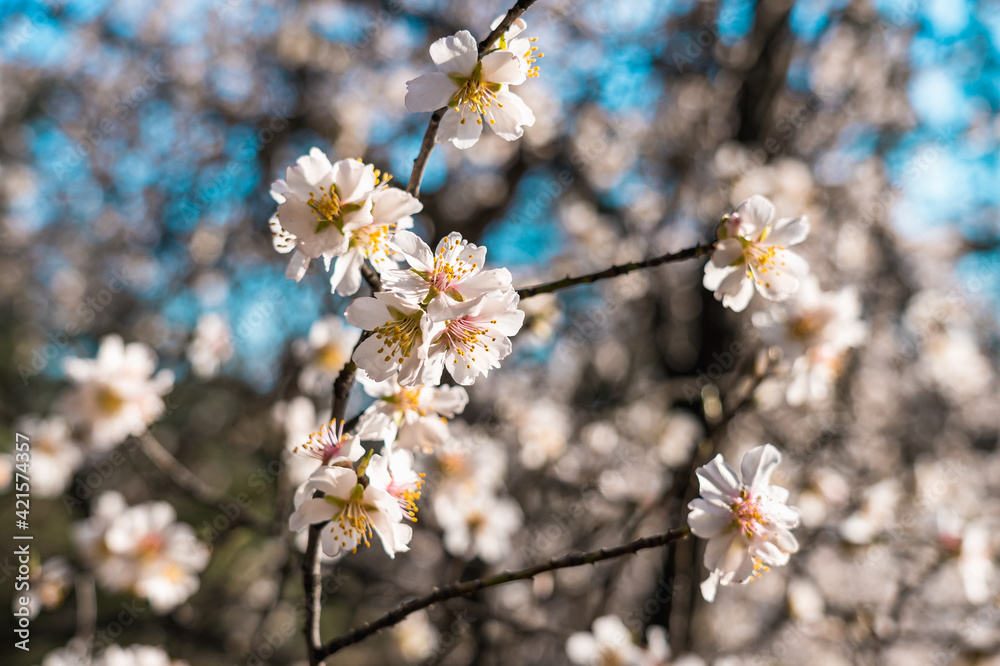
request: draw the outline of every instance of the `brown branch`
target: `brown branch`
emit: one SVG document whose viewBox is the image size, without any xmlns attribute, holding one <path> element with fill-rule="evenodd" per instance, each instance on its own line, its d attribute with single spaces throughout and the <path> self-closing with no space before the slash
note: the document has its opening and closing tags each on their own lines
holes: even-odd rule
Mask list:
<svg viewBox="0 0 1000 666">
<path fill-rule="evenodd" d="M 694 246 L 674 253 L 670 253 L 644 261 L 617 265 L 601 271 L 577 277 L 568 277 L 540 285 L 518 289 L 518 295 L 522 299 L 541 294 L 552 292 L 581 284 L 592 283 L 602 279 L 617 277 L 636 270 L 655 267 L 663 264 L 677 262 L 702 256 L 712 252 L 715 247 L 715 241 L 707 244 Z"/>
<path fill-rule="evenodd" d="M 176 459 L 160 442 L 148 432 L 137 437 L 142 452 L 172 483 L 199 503 L 218 510 L 221 503 L 229 502 L 229 498 L 218 492 Z M 245 526 L 266 533 L 270 530 L 266 522 L 247 512 L 241 512 L 232 522 L 236 524 Z"/>
<path fill-rule="evenodd" d="M 583 553 L 575 553 L 556 558 L 524 569 L 508 571 L 489 577 L 455 583 L 436 589 L 431 593 L 406 602 L 379 618 L 347 633 L 323 646 L 317 655 L 323 659 L 348 646 L 358 642 L 382 629 L 396 624 L 412 613 L 435 604 L 452 598 L 471 595 L 484 589 L 516 581 L 530 579 L 541 573 L 605 561 L 651 548 L 663 546 L 687 537 L 690 533 L 689 528 L 685 527 L 653 536 L 645 537 L 624 545 Z"/>
<path fill-rule="evenodd" d="M 318 555 L 321 525 L 311 525 L 309 529 L 308 541 L 302 562 L 303 585 L 306 597 L 304 605 L 305 616 L 303 629 L 306 641 L 310 666 L 316 666 L 321 663 L 323 658 L 319 653 L 321 646 L 320 624 L 322 599 L 321 594 L 321 563 Z"/>
<path fill-rule="evenodd" d="M 424 135 L 418 155 L 414 161 L 414 165 L 407 184 L 406 191 L 415 197 L 419 197 L 420 187 L 427 163 L 437 141 L 437 134 L 439 125 L 448 107 L 443 107 L 434 111 Z M 519 0 L 507 13 L 501 22 L 478 46 L 479 56 L 482 57 L 493 45 L 528 8 L 538 0 Z"/>
</svg>

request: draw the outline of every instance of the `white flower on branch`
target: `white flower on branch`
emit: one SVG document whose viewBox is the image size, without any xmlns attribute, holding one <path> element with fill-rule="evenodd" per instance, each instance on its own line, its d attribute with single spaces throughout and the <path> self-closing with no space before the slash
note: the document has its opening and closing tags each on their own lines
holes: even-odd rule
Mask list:
<svg viewBox="0 0 1000 666">
<path fill-rule="evenodd" d="M 484 270 L 487 249 L 468 242 L 456 231 L 441 239 L 434 252 L 418 235 L 408 231 L 401 231 L 392 238 L 392 244 L 403 256 L 409 265 L 410 269 L 391 269 L 382 274 L 383 287 L 413 302 L 425 306 L 435 300 L 460 302 L 467 301 L 496 290 L 511 291 L 512 278 L 510 272 L 504 268 Z"/>
<path fill-rule="evenodd" d="M 725 218 L 719 228 L 719 237 L 710 262 L 706 265 L 703 283 L 706 288 L 715 292 L 715 298 L 736 312 L 744 311 L 753 295 L 755 288 L 764 297 L 773 301 L 784 301 L 798 290 L 801 281 L 809 272 L 808 264 L 798 255 L 785 248 L 800 243 L 809 235 L 809 225 L 804 217 L 784 218 L 774 221 L 775 208 L 766 197 L 755 195 L 739 205 L 734 212 Z"/>
<path fill-rule="evenodd" d="M 498 137 L 508 141 L 516 140 L 523 135 L 523 127 L 534 125 L 534 115 L 520 97 L 509 91 L 508 86 L 522 83 L 527 79 L 526 67 L 522 60 L 511 51 L 500 49 L 494 50 L 479 58 L 477 42 L 469 31 L 463 30 L 454 35 L 437 40 L 430 46 L 430 55 L 439 71 L 426 74 L 407 82 L 408 90 L 404 102 L 409 111 L 415 113 L 434 111 L 440 108 L 449 107 L 441 121 L 438 136 L 440 141 L 451 141 L 456 148 L 465 149 L 477 144 L 481 133 L 484 118 Z"/>
<path fill-rule="evenodd" d="M 822 292 L 815 276 L 809 276 L 794 297 L 781 306 L 755 313 L 752 320 L 766 343 L 779 346 L 785 359 L 791 366 L 787 397 L 789 403 L 795 405 L 827 399 L 833 385 L 843 370 L 847 351 L 862 344 L 868 338 L 868 326 L 860 319 L 861 305 L 856 291 L 852 288 L 844 288 L 836 292 Z"/>
<path fill-rule="evenodd" d="M 31 440 L 31 491 L 41 497 L 55 497 L 62 493 L 85 458 L 84 448 L 72 438 L 69 426 L 63 418 L 56 415 L 43 420 L 31 414 L 17 420 L 14 425 L 15 431 L 27 435 Z"/>
<path fill-rule="evenodd" d="M 109 645 L 94 666 L 186 666 L 186 662 L 172 659 L 162 648 L 142 645 L 133 645 L 126 647 L 115 645 Z"/>
<path fill-rule="evenodd" d="M 307 442 L 294 448 L 293 453 L 310 457 L 315 459 L 323 466 L 334 464 L 338 462 L 354 462 L 360 459 L 364 453 L 364 449 L 361 444 L 359 438 L 344 432 L 344 421 L 333 420 L 328 424 L 310 434 Z"/>
<path fill-rule="evenodd" d="M 289 518 L 290 529 L 297 532 L 307 529 L 310 525 L 321 523 L 321 542 L 324 553 L 332 557 L 344 551 L 355 551 L 359 544 L 369 545 L 373 533 L 378 536 L 387 554 L 393 558 L 396 552 L 405 552 L 412 535 L 412 528 L 402 522 L 404 515 L 397 499 L 375 481 L 348 467 L 335 466 L 318 468 L 297 491 L 295 497 L 295 510 Z M 317 490 L 323 493 L 321 497 L 312 497 Z"/>
<path fill-rule="evenodd" d="M 789 561 L 790 555 L 798 550 L 798 543 L 789 530 L 799 526 L 799 513 L 797 509 L 786 505 L 788 490 L 770 484 L 770 477 L 781 460 L 781 453 L 771 443 L 753 449 L 744 456 L 741 467 L 742 477 L 718 455 L 711 461 L 697 470 L 701 496 L 690 503 L 689 525 L 696 536 L 709 539 L 704 556 L 704 563 L 711 573 L 701 586 L 702 594 L 707 601 L 714 601 L 718 585 L 747 584 L 772 566 L 783 566 Z"/>
<path fill-rule="evenodd" d="M 422 210 L 423 206 L 417 199 L 404 190 L 386 187 L 391 176 L 375 170 L 376 179 L 381 181 L 372 195 L 372 222 L 357 229 L 344 231 L 348 238 L 348 250 L 336 258 L 331 278 L 331 289 L 342 295 L 352 295 L 359 289 L 362 278 L 361 270 L 366 259 L 380 272 L 397 267 L 393 258 L 394 252 L 389 243 L 391 236 L 398 231 L 408 229 L 413 225 L 412 215 Z"/>
<path fill-rule="evenodd" d="M 130 592 L 147 599 L 156 613 L 169 612 L 190 597 L 199 587 L 198 573 L 207 566 L 210 549 L 195 537 L 194 529 L 189 524 L 176 522 L 176 515 L 172 506 L 165 502 L 151 502 L 129 507 L 117 492 L 108 492 L 97 499 L 93 517 L 76 525 L 75 538 L 84 558 L 93 568 L 98 582 L 110 592 Z"/>
<path fill-rule="evenodd" d="M 358 329 L 345 325 L 343 318 L 337 315 L 330 315 L 314 322 L 310 328 L 308 338 L 304 340 L 296 340 L 293 344 L 293 351 L 299 360 L 307 362 L 299 377 L 299 386 L 304 392 L 316 395 L 329 394 L 333 381 L 349 360 L 361 333 Z"/>
<path fill-rule="evenodd" d="M 487 376 L 490 369 L 500 368 L 500 361 L 510 354 L 513 348 L 510 339 L 520 330 L 525 313 L 517 308 L 518 296 L 514 290 L 490 292 L 469 301 L 460 302 L 449 299 L 435 299 L 428 307 L 428 315 L 436 323 L 432 330 L 424 381 L 431 384 L 440 383 L 441 369 L 446 368 L 458 384 L 472 385 L 479 375 Z"/>
<path fill-rule="evenodd" d="M 285 276 L 298 281 L 304 276 L 310 260 L 322 257 L 328 262 L 334 257 L 345 253 L 349 248 L 350 232 L 372 224 L 372 195 L 377 183 L 374 167 L 355 160 L 345 159 L 332 164 L 321 150 L 313 148 L 308 155 L 299 158 L 296 165 L 286 168 L 286 179 L 274 181 L 270 194 L 279 203 L 277 213 L 270 222 L 275 250 L 282 253 L 294 252 Z"/>
<path fill-rule="evenodd" d="M 413 470 L 414 459 L 411 452 L 401 449 L 393 452 L 388 456 L 373 455 L 367 470 L 368 476 L 377 487 L 383 488 L 396 499 L 405 517 L 416 523 L 417 501 L 421 495 L 421 488 L 425 474 Z"/>
<path fill-rule="evenodd" d="M 447 420 L 462 412 L 469 400 L 467 391 L 461 387 L 416 385 L 411 387 L 401 387 L 393 377 L 381 382 L 372 381 L 364 372 L 359 372 L 358 379 L 368 394 L 378 399 L 363 413 L 359 421 L 357 435 L 361 440 L 383 440 L 388 447 L 395 443 L 404 449 L 429 453 L 436 447 L 448 441 L 449 433 Z"/>
<path fill-rule="evenodd" d="M 67 358 L 64 362 L 64 369 L 68 377 L 76 386 L 64 399 L 62 408 L 69 421 L 84 431 L 91 446 L 98 450 L 106 450 L 119 444 L 129 436 L 142 434 L 150 424 L 162 415 L 165 405 L 162 397 L 173 388 L 173 372 L 162 370 L 154 375 L 157 361 L 155 353 L 146 345 L 136 342 L 125 345 L 120 335 L 108 335 L 103 338 L 96 359 Z"/>
<path fill-rule="evenodd" d="M 409 302 L 392 292 L 380 292 L 371 297 L 364 297 L 354 300 L 344 313 L 347 321 L 353 325 L 374 332 L 358 346 L 353 355 L 354 362 L 376 381 L 386 380 L 399 372 L 397 379 L 400 385 L 408 386 L 420 383 L 426 361 L 432 323 L 429 317 L 420 307 Z"/>
<path fill-rule="evenodd" d="M 519 60 L 520 68 L 527 78 L 536 78 L 540 75 L 539 68 L 534 63 L 545 55 L 535 45 L 537 38 L 518 37 L 527 27 L 527 23 L 521 18 L 517 18 L 499 40 L 499 48 L 512 52 Z M 507 14 L 502 14 L 491 23 L 491 31 L 497 29 Z"/>
</svg>

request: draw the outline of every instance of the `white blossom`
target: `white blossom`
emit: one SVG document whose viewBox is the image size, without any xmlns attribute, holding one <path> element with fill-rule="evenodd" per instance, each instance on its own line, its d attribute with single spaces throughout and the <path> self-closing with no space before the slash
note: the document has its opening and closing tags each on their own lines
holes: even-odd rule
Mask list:
<svg viewBox="0 0 1000 666">
<path fill-rule="evenodd" d="M 351 159 L 345 159 L 331 164 L 328 157 L 318 148 L 312 148 L 309 154 L 299 158 L 296 165 L 287 168 L 285 179 L 272 183 L 271 194 L 278 204 L 277 214 L 270 221 L 275 251 L 283 253 L 294 252 L 285 276 L 298 281 L 304 276 L 310 260 L 321 257 L 327 262 L 348 250 L 350 232 L 372 224 L 372 195 L 377 183 L 373 167 Z"/>
<path fill-rule="evenodd" d="M 535 45 L 537 38 L 518 37 L 527 29 L 527 24 L 524 19 L 519 17 L 511 25 L 500 38 L 498 44 L 499 48 L 507 50 L 514 54 L 519 59 L 519 68 L 525 74 L 526 78 L 538 78 L 541 69 L 533 63 L 544 56 Z M 507 15 L 502 13 L 491 24 L 491 31 L 496 29 Z"/>
<path fill-rule="evenodd" d="M 452 555 L 464 557 L 478 556 L 485 563 L 494 564 L 503 560 L 511 551 L 511 540 L 523 525 L 523 513 L 515 499 L 497 494 L 490 489 L 479 486 L 464 486 L 457 492 L 443 492 L 438 488 L 433 500 L 435 518 L 444 531 L 444 547 Z"/>
<path fill-rule="evenodd" d="M 359 460 L 364 453 L 364 449 L 361 444 L 359 438 L 344 432 L 344 421 L 333 421 L 310 434 L 306 442 L 295 447 L 293 453 L 316 459 L 321 466 L 331 465 L 341 461 L 353 462 Z"/>
<path fill-rule="evenodd" d="M 464 302 L 442 299 L 433 300 L 428 307 L 428 315 L 436 323 L 431 335 L 427 353 L 427 368 L 424 381 L 431 384 L 439 383 L 442 368 L 446 368 L 454 379 L 461 385 L 472 385 L 479 375 L 487 376 L 490 370 L 500 367 L 500 361 L 508 356 L 513 349 L 510 339 L 520 330 L 525 313 L 517 308 L 518 296 L 514 290 L 504 292 L 494 291 Z"/>
<path fill-rule="evenodd" d="M 785 504 L 788 498 L 788 490 L 770 484 L 770 477 L 781 460 L 781 454 L 774 446 L 767 444 L 753 449 L 744 456 L 741 467 L 742 477 L 718 455 L 711 461 L 697 470 L 701 497 L 690 502 L 688 522 L 694 535 L 708 540 L 703 562 L 711 573 L 701 587 L 704 599 L 714 601 L 718 585 L 746 584 L 772 566 L 782 566 L 788 562 L 790 554 L 798 550 L 798 543 L 789 530 L 799 525 L 799 510 Z"/>
<path fill-rule="evenodd" d="M 362 280 L 362 266 L 367 258 L 379 273 L 396 267 L 393 257 L 394 252 L 389 243 L 391 236 L 398 231 L 412 228 L 413 220 L 411 216 L 422 210 L 423 204 L 407 192 L 397 188 L 388 188 L 385 183 L 392 177 L 375 170 L 376 177 L 382 179 L 372 195 L 372 221 L 364 226 L 351 230 L 345 230 L 348 240 L 347 250 L 336 258 L 330 282 L 332 289 L 341 295 L 351 295 L 357 292 Z"/>
<path fill-rule="evenodd" d="M 315 395 L 329 394 L 334 380 L 349 360 L 361 333 L 357 328 L 346 325 L 343 318 L 337 315 L 329 315 L 313 322 L 306 340 L 296 340 L 293 344 L 293 351 L 298 359 L 307 363 L 299 375 L 299 386 L 302 391 Z"/>
<path fill-rule="evenodd" d="M 321 542 L 324 553 L 332 557 L 344 551 L 355 551 L 359 544 L 369 545 L 373 533 L 378 536 L 387 554 L 393 558 L 396 552 L 406 552 L 413 529 L 401 522 L 404 515 L 396 498 L 371 480 L 364 484 L 354 469 L 336 466 L 318 468 L 297 491 L 295 497 L 295 510 L 289 518 L 290 529 L 297 532 L 304 530 L 311 524 L 323 523 L 321 530 Z M 313 497 L 316 490 L 325 494 L 320 497 Z"/>
<path fill-rule="evenodd" d="M 162 397 L 173 388 L 173 372 L 162 370 L 154 375 L 156 364 L 156 354 L 144 344 L 136 342 L 125 345 L 120 335 L 108 335 L 103 338 L 96 359 L 69 358 L 64 361 L 64 371 L 76 387 L 65 397 L 62 407 L 68 419 L 84 431 L 90 445 L 99 450 L 106 450 L 119 444 L 129 436 L 142 434 L 150 424 L 162 415 L 165 405 Z"/>
<path fill-rule="evenodd" d="M 72 439 L 69 426 L 63 418 L 55 415 L 44 420 L 30 415 L 18 419 L 14 425 L 15 431 L 27 435 L 31 441 L 31 491 L 41 497 L 55 497 L 62 493 L 72 479 L 74 474 L 84 461 L 85 455 L 82 446 Z"/>
<path fill-rule="evenodd" d="M 421 489 L 425 475 L 413 469 L 414 460 L 413 455 L 410 451 L 401 449 L 393 452 L 388 456 L 373 455 L 367 469 L 367 473 L 372 482 L 385 490 L 396 499 L 405 517 L 416 523 L 417 501 L 421 495 Z"/>
<path fill-rule="evenodd" d="M 822 292 L 815 276 L 807 276 L 797 293 L 783 304 L 754 314 L 752 320 L 765 343 L 779 346 L 786 362 L 791 364 L 787 398 L 791 405 L 826 400 L 832 386 L 843 370 L 847 351 L 862 344 L 868 338 L 868 326 L 860 319 L 861 305 L 855 288 L 846 287 L 834 292 Z"/>
<path fill-rule="evenodd" d="M 120 495 L 111 491 L 99 497 L 92 517 L 76 526 L 75 537 L 84 557 L 93 568 L 98 582 L 110 592 L 129 592 L 148 599 L 154 611 L 161 614 L 168 612 L 189 598 L 200 587 L 197 573 L 204 569 L 209 559 L 210 549 L 195 537 L 194 529 L 186 523 L 177 523 L 174 508 L 166 502 L 149 502 L 128 508 Z"/>
<path fill-rule="evenodd" d="M 392 377 L 381 382 L 372 381 L 364 372 L 358 372 L 358 379 L 368 394 L 378 399 L 362 414 L 358 424 L 357 436 L 363 440 L 383 440 L 387 446 L 395 444 L 405 449 L 429 453 L 437 446 L 445 443 L 449 436 L 447 421 L 463 411 L 469 399 L 466 391 L 463 387 L 417 385 L 404 388 Z"/>
<path fill-rule="evenodd" d="M 715 292 L 715 298 L 736 312 L 744 310 L 753 296 L 754 288 L 766 298 L 773 301 L 783 301 L 796 292 L 802 279 L 809 273 L 808 264 L 798 255 L 785 248 L 800 243 L 809 235 L 809 225 L 805 217 L 774 219 L 775 209 L 769 200 L 759 195 L 755 195 L 739 205 L 734 212 L 725 218 L 719 228 L 719 237 L 710 262 L 706 265 L 703 283 L 706 288 Z"/>
<path fill-rule="evenodd" d="M 566 653 L 572 663 L 581 666 L 643 666 L 654 663 L 664 663 L 651 661 L 652 654 L 635 644 L 632 634 L 618 615 L 606 615 L 594 619 L 591 632 L 577 632 L 571 635 L 566 643 Z M 656 647 L 657 654 L 667 646 L 658 643 Z"/>
<path fill-rule="evenodd" d="M 487 248 L 470 243 L 457 232 L 453 232 L 440 240 L 434 252 L 420 237 L 410 231 L 401 231 L 392 238 L 392 244 L 402 255 L 409 265 L 410 269 L 391 269 L 382 274 L 383 287 L 417 304 L 426 305 L 433 301 L 467 301 L 496 290 L 511 291 L 512 276 L 506 268 L 484 270 Z"/>
<path fill-rule="evenodd" d="M 427 349 L 430 342 L 431 320 L 420 307 L 402 299 L 398 294 L 390 292 L 380 292 L 371 297 L 356 298 L 344 313 L 348 322 L 373 333 L 356 348 L 352 360 L 374 380 L 380 381 L 390 378 L 399 370 L 397 381 L 404 386 L 423 383 L 421 379 L 428 356 Z"/>
<path fill-rule="evenodd" d="M 201 379 L 208 379 L 215 376 L 223 365 L 232 359 L 234 352 L 230 327 L 224 318 L 216 313 L 205 313 L 199 319 L 196 326 L 194 337 L 187 349 L 187 356 L 195 375 Z"/>
<path fill-rule="evenodd" d="M 165 650 L 159 647 L 140 645 L 132 645 L 127 648 L 112 644 L 107 647 L 104 652 L 96 661 L 94 666 L 186 666 L 186 662 L 178 660 L 172 660 Z"/>
<path fill-rule="evenodd" d="M 454 35 L 437 40 L 430 46 L 430 55 L 439 71 L 426 74 L 407 82 L 408 91 L 404 100 L 407 109 L 414 113 L 434 111 L 440 108 L 449 107 L 440 123 L 438 136 L 440 141 L 451 141 L 456 148 L 465 149 L 475 145 L 480 137 L 484 118 L 498 137 L 510 141 L 520 138 L 523 134 L 523 127 L 534 125 L 534 115 L 520 97 L 510 91 L 508 86 L 523 83 L 527 77 L 524 61 L 509 50 L 496 49 L 479 58 L 477 42 L 470 32 L 463 30 Z"/>
</svg>

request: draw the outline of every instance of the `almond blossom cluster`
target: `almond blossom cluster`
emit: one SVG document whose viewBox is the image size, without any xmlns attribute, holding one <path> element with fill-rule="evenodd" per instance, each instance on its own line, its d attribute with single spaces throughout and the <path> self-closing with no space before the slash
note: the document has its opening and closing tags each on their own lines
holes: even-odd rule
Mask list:
<svg viewBox="0 0 1000 666">
<path fill-rule="evenodd" d="M 296 356 L 310 360 L 300 376 L 300 389 L 318 395 L 341 371 L 350 355 L 365 391 L 375 400 L 360 417 L 353 433 L 345 431 L 345 422 L 332 421 L 306 437 L 288 419 L 285 424 L 289 436 L 305 440 L 293 445 L 293 453 L 314 459 L 316 465 L 297 491 L 289 526 L 302 534 L 309 525 L 322 524 L 322 551 L 331 558 L 378 537 L 389 556 L 406 550 L 413 531 L 405 521 L 415 521 L 424 474 L 414 470 L 415 454 L 426 455 L 455 444 L 446 421 L 462 412 L 469 400 L 465 387 L 497 368 L 512 351 L 511 337 L 519 332 L 524 318 L 509 270 L 485 268 L 487 250 L 452 232 L 433 249 L 410 229 L 423 204 L 408 192 L 387 186 L 390 177 L 359 160 L 332 161 L 315 147 L 272 185 L 271 194 L 279 206 L 270 223 L 275 251 L 293 254 L 285 276 L 301 281 L 312 259 L 322 259 L 330 275 L 331 290 L 343 296 L 356 295 L 364 279 L 373 287 L 371 296 L 356 297 L 344 310 L 345 324 L 335 315 L 314 326 L 307 343 L 298 345 Z M 532 40 L 520 36 L 526 25 L 519 19 L 483 54 L 468 30 L 434 42 L 429 53 L 440 71 L 409 81 L 405 104 L 413 113 L 446 108 L 438 137 L 464 149 L 478 142 L 484 120 L 501 139 L 516 140 L 535 120 L 529 108 L 508 88 L 538 75 L 537 59 L 542 56 Z M 469 527 L 472 513 L 451 515 L 443 512 L 452 551 L 466 551 L 481 537 Z M 491 493 L 473 493 L 484 515 L 502 515 L 509 534 L 521 525 L 520 508 L 508 506 Z M 482 547 L 490 560 L 506 549 L 500 545 Z M 446 371 L 459 386 L 441 386 Z M 381 452 L 361 446 L 362 440 L 382 446 Z"/>
<path fill-rule="evenodd" d="M 481 56 L 476 40 L 468 30 L 462 30 L 452 36 L 438 39 L 430 46 L 430 55 L 438 70 L 407 82 L 406 108 L 413 113 L 429 112 L 447 108 L 440 122 L 439 140 L 451 142 L 456 148 L 465 149 L 475 146 L 481 135 L 484 121 L 499 138 L 510 141 L 522 138 L 525 128 L 532 126 L 536 120 L 530 108 L 511 88 L 539 75 L 538 67 L 533 63 L 544 55 L 534 46 L 535 38 L 518 37 L 526 27 L 525 21 L 518 19 L 500 38 L 498 47 L 486 50 Z M 504 17 L 500 15 L 490 27 L 497 29 Z"/>
</svg>

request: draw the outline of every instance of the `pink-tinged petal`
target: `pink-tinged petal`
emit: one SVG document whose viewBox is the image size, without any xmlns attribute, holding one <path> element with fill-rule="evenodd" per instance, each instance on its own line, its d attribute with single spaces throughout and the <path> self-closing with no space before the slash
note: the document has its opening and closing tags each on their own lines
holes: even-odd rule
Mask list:
<svg viewBox="0 0 1000 666">
<path fill-rule="evenodd" d="M 777 448 L 770 444 L 756 447 L 745 454 L 741 466 L 742 482 L 749 490 L 753 496 L 770 486 L 770 479 L 773 472 L 781 462 L 782 457 Z"/>
<path fill-rule="evenodd" d="M 447 74 L 440 72 L 430 72 L 407 82 L 407 92 L 404 98 L 405 107 L 412 113 L 430 112 L 446 106 L 458 91 L 457 87 Z"/>
<path fill-rule="evenodd" d="M 511 51 L 500 50 L 487 54 L 482 59 L 482 70 L 483 80 L 488 82 L 515 85 L 523 83 L 526 79 L 525 73 L 521 69 L 519 60 Z"/>
<path fill-rule="evenodd" d="M 732 511 L 699 498 L 692 501 L 689 505 L 691 511 L 688 516 L 688 523 L 695 535 L 701 538 L 709 539 L 719 535 L 732 525 L 734 518 Z"/>
<path fill-rule="evenodd" d="M 373 217 L 376 224 L 393 224 L 402 219 L 417 213 L 423 209 L 423 204 L 417 199 L 407 192 L 397 188 L 389 188 L 382 190 L 378 190 L 373 198 Z"/>
<path fill-rule="evenodd" d="M 730 308 L 733 312 L 742 312 L 748 305 L 754 293 L 754 286 L 752 280 L 743 277 L 740 282 L 739 290 L 734 294 L 724 295 L 722 299 L 723 306 Z M 716 299 L 720 295 L 716 293 Z"/>
<path fill-rule="evenodd" d="M 364 259 L 360 252 L 356 250 L 352 250 L 337 258 L 334 267 L 334 271 L 330 278 L 331 290 L 343 296 L 352 295 L 358 291 L 362 279 L 361 271 Z"/>
<path fill-rule="evenodd" d="M 489 124 L 494 133 L 502 139 L 509 141 L 515 140 L 523 136 L 523 127 L 529 127 L 534 124 L 535 118 L 531 110 L 518 95 L 502 90 L 496 94 L 496 100 L 487 111 L 487 120 L 493 120 Z"/>
<path fill-rule="evenodd" d="M 441 72 L 448 75 L 452 74 L 467 77 L 472 73 L 478 61 L 478 44 L 472 34 L 466 30 L 462 30 L 454 35 L 438 39 L 431 45 L 429 50 L 431 58 Z"/>
<path fill-rule="evenodd" d="M 715 251 L 712 254 L 711 260 L 713 265 L 719 268 L 727 267 L 734 264 L 738 261 L 742 263 L 744 259 L 744 252 L 742 244 L 736 239 L 724 239 L 717 242 Z"/>
<path fill-rule="evenodd" d="M 302 530 L 313 524 L 325 522 L 331 519 L 335 514 L 335 508 L 327 501 L 323 498 L 310 498 L 303 502 L 289 517 L 289 528 L 293 531 L 297 532 Z"/>
<path fill-rule="evenodd" d="M 352 325 L 365 330 L 375 330 L 393 319 L 385 304 L 376 298 L 362 297 L 354 300 L 345 311 L 345 319 Z"/>
<path fill-rule="evenodd" d="M 296 282 L 300 281 L 305 274 L 307 270 L 310 259 L 297 250 L 293 255 L 286 270 L 286 278 L 295 280 Z"/>
<path fill-rule="evenodd" d="M 390 241 L 390 245 L 398 251 L 403 254 L 410 266 L 421 271 L 432 271 L 434 264 L 434 256 L 428 245 L 418 236 L 412 232 L 404 230 L 394 234 Z"/>
<path fill-rule="evenodd" d="M 351 159 L 338 160 L 333 166 L 333 181 L 336 185 L 341 201 L 345 203 L 355 202 L 367 196 L 375 187 L 374 166 Z"/>
<path fill-rule="evenodd" d="M 741 485 L 735 471 L 729 464 L 725 462 L 720 453 L 715 458 L 705 465 L 698 468 L 696 474 L 700 483 L 699 487 L 701 496 L 708 500 L 718 499 L 725 501 L 730 501 L 739 497 Z"/>
<path fill-rule="evenodd" d="M 735 212 L 739 217 L 739 228 L 738 233 L 745 238 L 755 238 L 774 217 L 775 209 L 772 203 L 766 198 L 760 195 L 754 195 L 749 199 L 743 202 L 738 206 Z"/>
<path fill-rule="evenodd" d="M 357 484 L 357 476 L 353 469 L 338 467 L 321 467 L 312 473 L 307 482 L 310 487 L 335 497 L 347 498 Z"/>
<path fill-rule="evenodd" d="M 445 114 L 441 122 L 439 132 L 439 138 L 441 142 L 450 141 L 458 149 L 468 149 L 477 143 L 482 131 L 481 119 L 478 114 L 469 112 L 460 113 L 451 107 Z"/>
<path fill-rule="evenodd" d="M 768 230 L 766 237 L 762 239 L 761 244 L 767 246 L 789 246 L 801 243 L 809 236 L 810 226 L 805 216 L 793 218 L 783 218 L 779 220 Z"/>
</svg>

